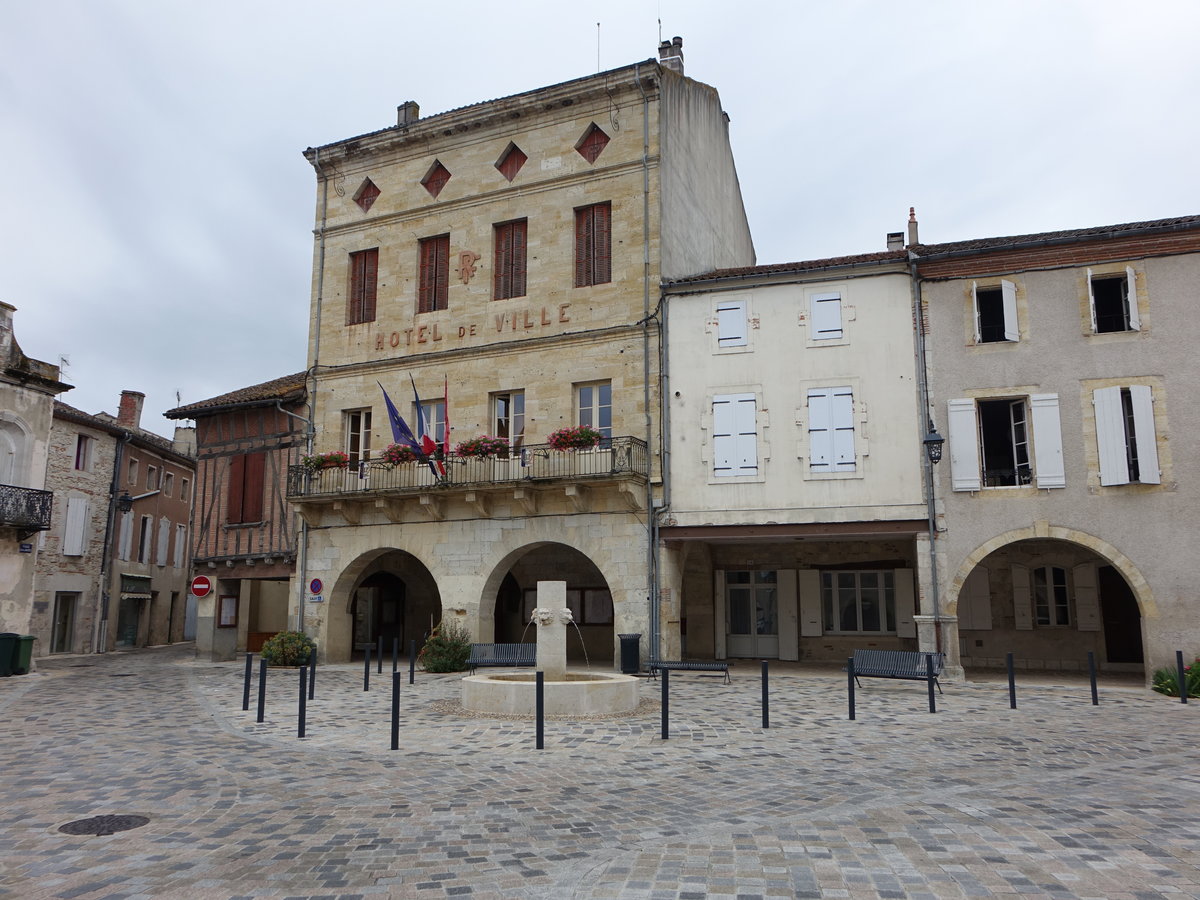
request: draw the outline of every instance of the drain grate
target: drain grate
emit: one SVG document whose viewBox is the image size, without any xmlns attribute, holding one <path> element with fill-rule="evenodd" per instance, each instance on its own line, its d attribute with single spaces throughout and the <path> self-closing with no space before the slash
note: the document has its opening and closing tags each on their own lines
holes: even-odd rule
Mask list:
<svg viewBox="0 0 1200 900">
<path fill-rule="evenodd" d="M 149 818 L 137 815 L 100 815 L 67 823 L 60 826 L 58 830 L 63 833 L 73 835 L 109 835 L 143 826 L 149 822 Z"/>
<path fill-rule="evenodd" d="M 111 677 L 118 678 L 129 677 L 135 677 L 135 673 L 113 673 L 108 676 Z"/>
</svg>

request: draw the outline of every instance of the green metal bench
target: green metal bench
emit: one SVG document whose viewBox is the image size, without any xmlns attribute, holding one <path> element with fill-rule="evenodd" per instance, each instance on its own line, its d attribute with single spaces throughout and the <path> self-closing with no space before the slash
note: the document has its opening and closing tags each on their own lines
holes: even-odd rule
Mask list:
<svg viewBox="0 0 1200 900">
<path fill-rule="evenodd" d="M 696 671 L 701 673 L 702 677 L 724 677 L 724 684 L 730 684 L 729 663 L 724 661 L 670 660 L 648 660 L 647 665 L 649 677 L 656 678 L 660 670 L 683 671 Z"/>
<path fill-rule="evenodd" d="M 944 654 L 921 651 L 883 650 L 855 650 L 853 656 L 854 673 L 856 681 L 861 677 L 870 677 L 924 681 L 928 679 L 927 658 L 931 657 L 933 662 L 934 685 L 942 692 L 938 677 L 942 672 L 944 664 Z"/>
<path fill-rule="evenodd" d="M 477 667 L 535 666 L 536 662 L 536 643 L 479 643 L 471 645 L 471 651 L 467 663 L 473 673 Z"/>
</svg>

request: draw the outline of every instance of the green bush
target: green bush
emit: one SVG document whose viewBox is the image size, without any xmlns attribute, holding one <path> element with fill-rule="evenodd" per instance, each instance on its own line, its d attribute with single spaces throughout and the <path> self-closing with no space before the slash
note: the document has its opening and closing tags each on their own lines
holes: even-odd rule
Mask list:
<svg viewBox="0 0 1200 900">
<path fill-rule="evenodd" d="M 1152 690 L 1168 696 L 1179 697 L 1180 690 L 1177 667 L 1172 666 L 1161 668 L 1155 671 L 1152 681 Z M 1184 667 L 1188 696 L 1192 698 L 1200 698 L 1200 657 L 1190 665 Z"/>
<path fill-rule="evenodd" d="M 418 659 L 426 671 L 438 673 L 463 671 L 468 668 L 467 663 L 470 654 L 471 636 L 465 627 L 457 623 L 443 621 L 432 632 L 418 655 Z"/>
<path fill-rule="evenodd" d="M 261 655 L 270 666 L 279 666 L 296 667 L 307 663 L 316 644 L 313 640 L 303 633 L 292 631 L 284 631 L 276 634 L 263 643 Z"/>
</svg>

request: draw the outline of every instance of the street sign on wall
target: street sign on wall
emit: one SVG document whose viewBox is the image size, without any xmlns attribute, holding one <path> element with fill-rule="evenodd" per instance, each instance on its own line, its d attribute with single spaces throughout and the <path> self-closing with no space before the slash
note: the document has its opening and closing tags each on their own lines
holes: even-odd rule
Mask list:
<svg viewBox="0 0 1200 900">
<path fill-rule="evenodd" d="M 191 593 L 198 597 L 204 597 L 211 591 L 212 587 L 211 581 L 207 576 L 199 575 L 193 578 L 191 584 Z"/>
</svg>

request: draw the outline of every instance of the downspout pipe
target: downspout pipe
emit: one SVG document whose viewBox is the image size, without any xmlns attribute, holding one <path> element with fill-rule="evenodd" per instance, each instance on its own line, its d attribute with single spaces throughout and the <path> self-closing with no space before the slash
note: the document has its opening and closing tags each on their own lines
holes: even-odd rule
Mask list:
<svg viewBox="0 0 1200 900">
<path fill-rule="evenodd" d="M 101 559 L 99 607 L 93 639 L 93 653 L 107 653 L 107 632 L 110 597 L 109 583 L 112 567 L 110 555 L 112 548 L 112 534 L 115 527 L 117 509 L 116 504 L 122 467 L 124 447 L 132 438 L 132 433 L 125 431 L 116 443 L 106 523 Z"/>
<path fill-rule="evenodd" d="M 918 255 L 910 248 L 908 256 L 916 345 L 918 390 L 920 403 L 918 434 L 923 436 L 932 425 L 932 411 L 929 394 L 926 346 L 926 331 L 924 322 L 922 290 L 918 269 Z M 935 651 L 942 652 L 940 593 L 936 546 L 937 534 L 934 465 L 927 452 L 923 452 L 923 466 L 929 540 L 930 593 L 933 620 Z"/>
</svg>

